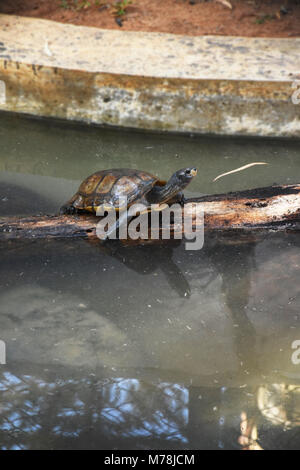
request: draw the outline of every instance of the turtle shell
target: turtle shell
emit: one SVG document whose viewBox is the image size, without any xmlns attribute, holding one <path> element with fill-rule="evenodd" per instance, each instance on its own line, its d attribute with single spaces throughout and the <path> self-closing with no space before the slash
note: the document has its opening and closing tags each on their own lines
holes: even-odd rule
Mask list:
<svg viewBox="0 0 300 470">
<path fill-rule="evenodd" d="M 96 212 L 99 206 L 107 206 L 108 210 L 112 206 L 117 210 L 127 207 L 140 200 L 152 189 L 155 184 L 162 184 L 157 177 L 149 173 L 142 171 L 130 169 L 111 169 L 97 172 L 85 179 L 81 184 L 77 192 L 67 204 L 77 210 L 82 210 L 92 212 Z M 123 207 L 126 199 L 127 206 Z"/>
</svg>

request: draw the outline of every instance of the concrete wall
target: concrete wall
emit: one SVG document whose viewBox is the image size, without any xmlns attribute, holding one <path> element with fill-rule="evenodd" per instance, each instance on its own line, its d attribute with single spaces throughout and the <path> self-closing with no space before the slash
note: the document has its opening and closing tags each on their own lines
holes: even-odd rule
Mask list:
<svg viewBox="0 0 300 470">
<path fill-rule="evenodd" d="M 95 123 L 161 131 L 168 131 L 202 133 L 300 137 L 300 91 L 300 50 L 300 39 L 269 39 L 221 37 L 190 37 L 160 33 L 147 33 L 106 30 L 62 24 L 54 22 L 0 14 L 0 79 L 2 83 L 0 90 L 0 110 L 27 113 L 38 116 L 62 118 Z"/>
</svg>

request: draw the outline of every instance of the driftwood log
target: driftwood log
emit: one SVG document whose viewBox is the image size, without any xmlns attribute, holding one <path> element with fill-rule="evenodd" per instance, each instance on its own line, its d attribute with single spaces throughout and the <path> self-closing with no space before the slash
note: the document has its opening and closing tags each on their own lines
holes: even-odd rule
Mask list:
<svg viewBox="0 0 300 470">
<path fill-rule="evenodd" d="M 275 186 L 217 195 L 210 195 L 188 200 L 187 204 L 192 202 L 204 211 L 204 221 L 205 231 L 222 236 L 254 237 L 262 233 L 273 231 L 289 231 L 296 232 L 300 231 L 300 185 Z M 22 218 L 12 217 L 0 218 L 0 241 L 19 239 L 64 238 L 78 238 L 97 239 L 96 232 L 96 226 L 99 221 L 99 216 L 85 215 L 62 215 L 52 216 L 42 215 Z M 193 222 L 193 231 L 198 229 Z M 140 239 L 135 243 L 141 243 Z M 171 231 L 175 228 L 171 226 Z"/>
</svg>

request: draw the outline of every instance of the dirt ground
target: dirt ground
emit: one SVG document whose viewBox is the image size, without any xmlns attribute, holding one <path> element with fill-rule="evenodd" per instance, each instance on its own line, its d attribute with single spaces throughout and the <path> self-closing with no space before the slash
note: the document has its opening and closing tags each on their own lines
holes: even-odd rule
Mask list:
<svg viewBox="0 0 300 470">
<path fill-rule="evenodd" d="M 134 0 L 126 9 L 126 13 L 118 17 L 114 15 L 116 1 L 94 0 L 0 0 L 0 13 L 5 13 L 31 17 L 36 17 L 80 25 L 93 26 L 108 29 L 119 29 L 135 31 L 152 31 L 191 35 L 223 35 L 257 37 L 300 37 L 300 0 L 228 0 L 233 8 L 231 9 L 215 0 L 202 1 L 198 0 Z"/>
</svg>

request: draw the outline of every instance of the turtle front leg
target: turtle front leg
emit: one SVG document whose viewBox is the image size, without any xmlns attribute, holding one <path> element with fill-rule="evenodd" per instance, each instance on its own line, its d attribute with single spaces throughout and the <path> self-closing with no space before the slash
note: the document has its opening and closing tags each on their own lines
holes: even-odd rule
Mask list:
<svg viewBox="0 0 300 470">
<path fill-rule="evenodd" d="M 185 199 L 183 192 L 178 192 L 180 193 L 177 193 L 175 197 L 174 197 L 169 201 L 168 202 L 169 205 L 173 204 L 178 203 L 183 207 L 186 201 L 186 197 Z"/>
<path fill-rule="evenodd" d="M 179 201 L 180 204 L 183 208 L 187 200 L 184 195 L 184 193 L 179 193 L 180 200 Z"/>
</svg>

